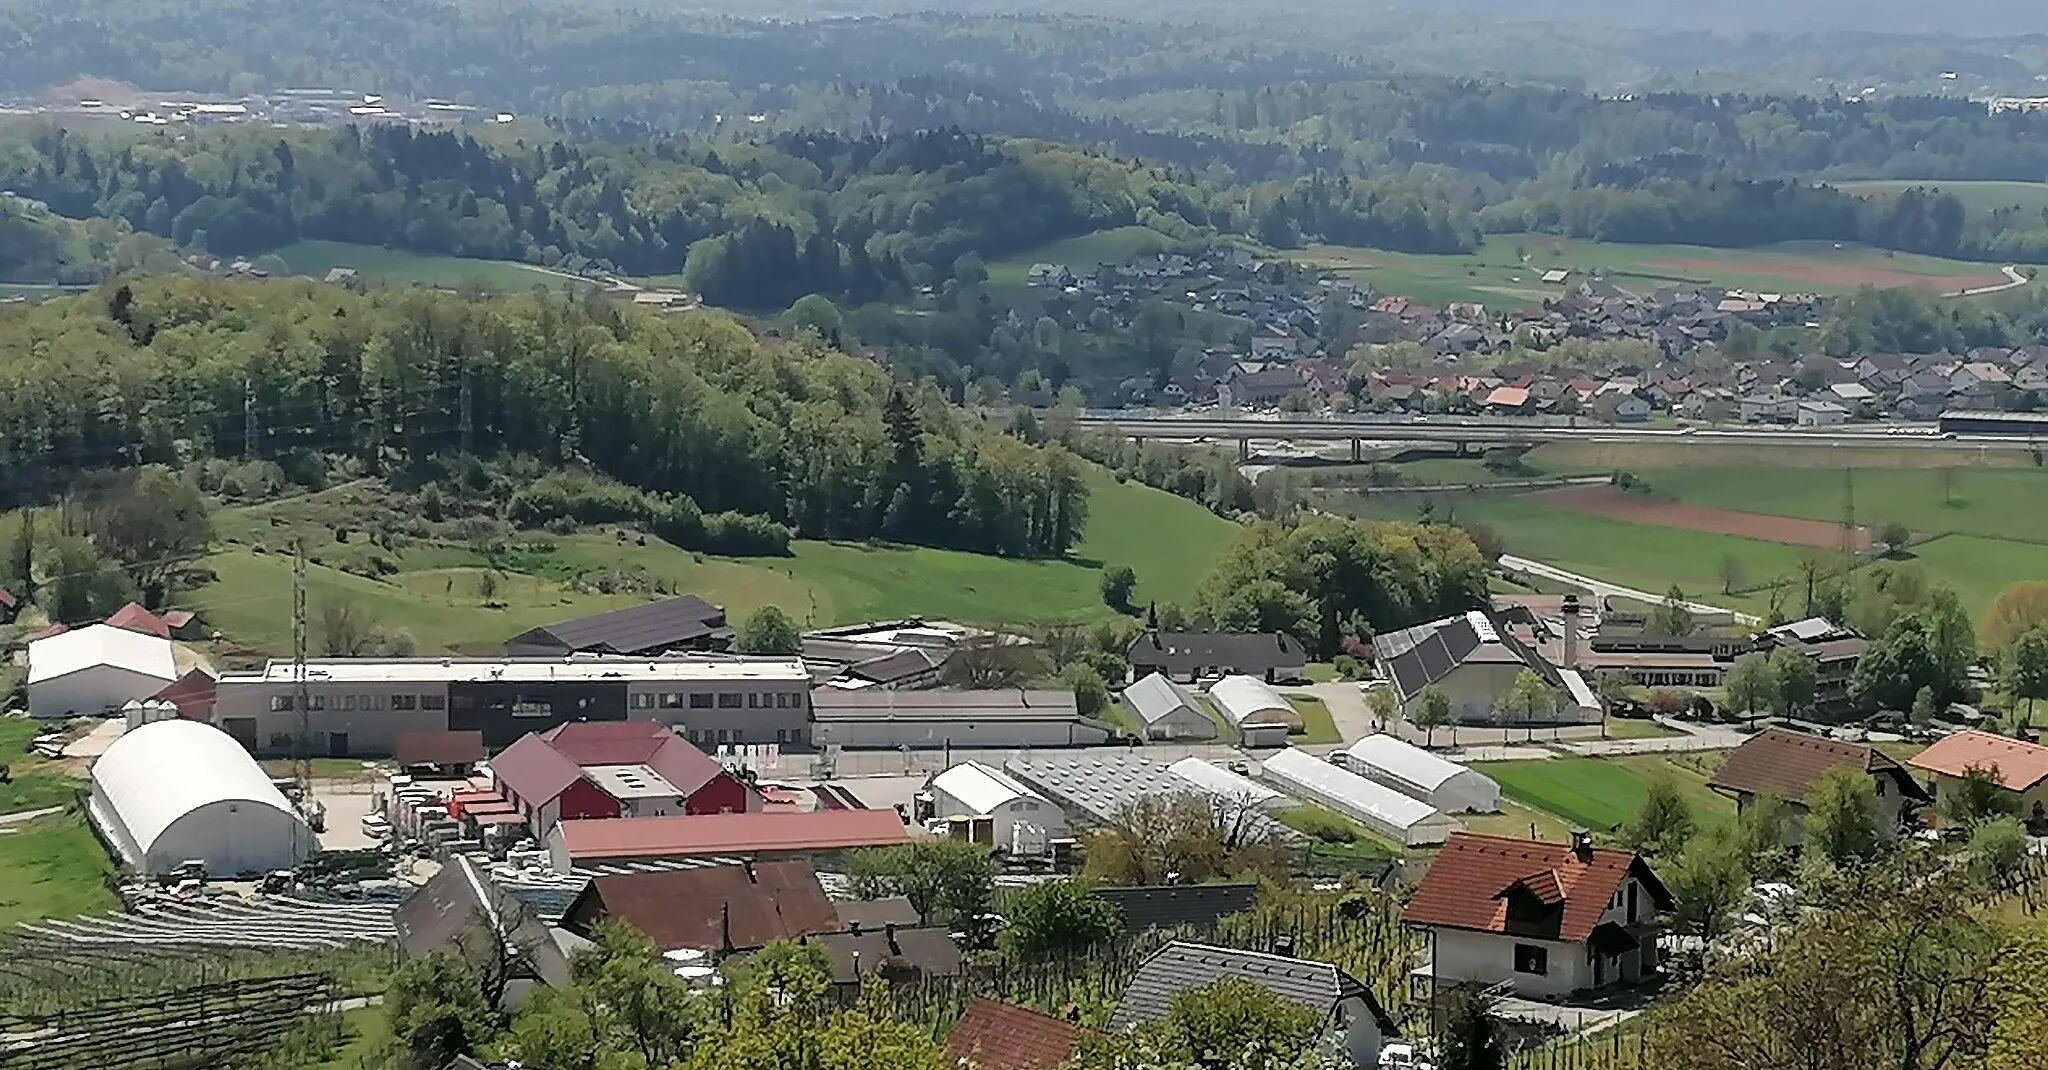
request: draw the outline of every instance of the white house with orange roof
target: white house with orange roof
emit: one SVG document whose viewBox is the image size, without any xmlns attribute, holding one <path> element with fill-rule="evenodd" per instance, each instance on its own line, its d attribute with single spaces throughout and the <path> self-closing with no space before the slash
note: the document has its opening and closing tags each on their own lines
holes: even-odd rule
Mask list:
<svg viewBox="0 0 2048 1070">
<path fill-rule="evenodd" d="M 2001 787 L 2017 796 L 2019 816 L 2033 824 L 2048 822 L 2048 747 L 1978 731 L 1962 731 L 1946 737 L 1906 761 L 1908 766 L 1931 777 L 1937 805 L 1937 814 L 1945 812 L 1947 800 L 1972 769 L 1992 771 Z"/>
</svg>

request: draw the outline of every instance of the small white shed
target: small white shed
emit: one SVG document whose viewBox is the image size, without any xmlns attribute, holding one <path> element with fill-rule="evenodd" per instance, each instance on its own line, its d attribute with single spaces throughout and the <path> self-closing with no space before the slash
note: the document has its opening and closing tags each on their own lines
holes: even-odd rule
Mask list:
<svg viewBox="0 0 2048 1070">
<path fill-rule="evenodd" d="M 995 846 L 1014 854 L 1036 854 L 1045 850 L 1047 839 L 1065 834 L 1066 822 L 1060 808 L 1001 770 L 969 760 L 951 767 L 938 774 L 931 783 L 935 818 L 984 817 L 992 819 Z"/>
<path fill-rule="evenodd" d="M 1437 811 L 1433 806 L 1347 771 L 1330 762 L 1291 747 L 1263 760 L 1262 775 L 1290 794 L 1338 812 L 1403 845 L 1409 847 L 1440 844 L 1463 827 L 1458 821 Z"/>
<path fill-rule="evenodd" d="M 120 712 L 129 701 L 151 698 L 178 678 L 172 641 L 103 624 L 98 624 L 31 641 L 28 648 L 27 692 L 30 716 L 43 719 L 101 716 Z"/>
<path fill-rule="evenodd" d="M 1215 723 L 1195 705 L 1196 700 L 1179 686 L 1160 673 L 1154 672 L 1129 685 L 1122 694 L 1121 699 L 1140 723 L 1147 738 L 1209 740 L 1219 735 Z"/>
<path fill-rule="evenodd" d="M 1218 680 L 1209 690 L 1209 697 L 1215 706 L 1232 724 L 1241 728 L 1253 724 L 1286 724 L 1291 731 L 1298 732 L 1303 728 L 1302 716 L 1296 708 L 1264 681 L 1247 675 L 1230 675 Z"/>
<path fill-rule="evenodd" d="M 1361 739 L 1331 755 L 1330 759 L 1353 773 L 1394 789 L 1447 813 L 1469 812 L 1494 813 L 1500 809 L 1500 787 L 1485 775 L 1388 734 L 1374 734 Z"/>
</svg>

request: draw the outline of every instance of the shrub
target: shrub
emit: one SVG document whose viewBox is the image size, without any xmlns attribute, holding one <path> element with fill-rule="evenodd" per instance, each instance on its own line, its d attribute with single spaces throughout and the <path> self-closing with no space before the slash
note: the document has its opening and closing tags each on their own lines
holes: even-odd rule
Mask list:
<svg viewBox="0 0 2048 1070">
<path fill-rule="evenodd" d="M 742 556 L 786 556 L 793 533 L 789 528 L 764 516 L 727 511 L 703 517 L 703 548 L 707 552 Z"/>
<path fill-rule="evenodd" d="M 1296 830 L 1321 842 L 1336 844 L 1351 843 L 1357 841 L 1357 829 L 1352 823 L 1337 813 L 1316 805 L 1306 805 L 1285 813 L 1285 823 Z"/>
<path fill-rule="evenodd" d="M 600 476 L 573 472 L 558 472 L 545 475 L 527 484 L 513 495 L 508 506 L 508 516 L 515 523 L 525 527 L 538 527 L 557 519 L 566 517 L 585 525 L 620 522 L 649 523 L 660 508 L 660 501 L 639 490 Z"/>
<path fill-rule="evenodd" d="M 1333 667 L 1340 677 L 1347 680 L 1359 678 L 1361 665 L 1356 658 L 1348 654 L 1340 654 L 1333 660 Z"/>
</svg>

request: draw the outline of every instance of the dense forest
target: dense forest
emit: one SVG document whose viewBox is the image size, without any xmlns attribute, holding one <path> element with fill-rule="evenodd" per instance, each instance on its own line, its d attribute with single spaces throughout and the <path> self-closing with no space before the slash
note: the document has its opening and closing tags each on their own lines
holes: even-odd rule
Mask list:
<svg viewBox="0 0 2048 1070">
<path fill-rule="evenodd" d="M 528 455 L 549 466 L 588 467 L 658 497 L 648 519 L 677 544 L 722 550 L 774 548 L 776 524 L 808 537 L 888 539 L 1017 556 L 1059 555 L 1076 542 L 1088 514 L 1080 461 L 1062 448 L 982 432 L 935 392 L 893 384 L 884 370 L 811 341 L 763 345 L 723 314 L 658 317 L 599 298 L 484 299 L 426 292 L 357 294 L 308 282 L 234 283 L 158 277 L 35 305 L 0 308 L 0 506 L 47 497 L 88 469 L 221 457 L 268 459 L 315 451 L 351 456 L 376 472 L 396 472 L 448 453 Z M 570 499 L 553 513 L 576 516 L 585 507 Z"/>
</svg>

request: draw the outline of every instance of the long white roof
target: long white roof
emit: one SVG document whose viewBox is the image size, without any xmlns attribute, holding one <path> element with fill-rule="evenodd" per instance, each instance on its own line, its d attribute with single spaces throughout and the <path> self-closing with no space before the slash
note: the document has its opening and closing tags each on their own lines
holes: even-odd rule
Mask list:
<svg viewBox="0 0 2048 1070">
<path fill-rule="evenodd" d="M 167 684 L 177 679 L 173 642 L 169 640 L 103 624 L 96 624 L 32 641 L 29 645 L 28 683 L 32 685 L 93 667 L 112 666 L 163 679 Z"/>
<path fill-rule="evenodd" d="M 196 721 L 173 719 L 143 724 L 119 737 L 94 764 L 90 772 L 94 785 L 112 806 L 139 853 L 146 855 L 165 830 L 186 815 L 217 802 L 234 802 L 269 807 L 297 817 L 291 806 L 244 747 L 218 728 Z"/>
<path fill-rule="evenodd" d="M 1463 766 L 1440 757 L 1389 734 L 1374 734 L 1363 738 L 1345 747 L 1345 752 L 1354 763 L 1378 769 L 1426 792 L 1432 792 L 1447 782 L 1465 773 L 1483 776 Z"/>
<path fill-rule="evenodd" d="M 1238 800 L 1247 804 L 1264 808 L 1287 799 L 1284 794 L 1250 779 L 1198 758 L 1188 757 L 1172 763 L 1168 768 L 1176 775 L 1188 781 L 1203 792 L 1212 796 Z"/>
<path fill-rule="evenodd" d="M 1043 797 L 1002 771 L 978 762 L 967 761 L 948 768 L 933 779 L 932 788 L 935 792 L 943 792 L 977 814 L 988 814 L 1011 802 L 1021 799 L 1044 801 Z"/>
<path fill-rule="evenodd" d="M 1247 675 L 1233 675 L 1224 677 L 1211 686 L 1208 696 L 1233 724 L 1240 726 L 1250 723 L 1258 723 L 1255 715 L 1265 712 L 1280 712 L 1290 717 L 1294 715 L 1293 707 L 1272 688 L 1261 680 Z"/>
<path fill-rule="evenodd" d="M 1327 761 L 1294 748 L 1289 748 L 1264 759 L 1261 765 L 1265 774 L 1282 782 L 1299 786 L 1315 794 L 1344 804 L 1340 809 L 1352 810 L 1361 815 L 1369 814 L 1381 827 L 1404 830 L 1430 820 L 1438 814 L 1434 807 L 1340 768 Z"/>
<path fill-rule="evenodd" d="M 809 677 L 801 658 L 748 657 L 652 658 L 571 656 L 567 658 L 319 658 L 306 660 L 308 683 L 372 683 L 539 682 L 560 681 L 645 683 L 674 682 L 740 683 L 748 681 L 809 684 Z M 253 683 L 294 683 L 293 664 L 290 659 L 272 659 L 261 670 L 223 674 L 219 686 Z"/>
</svg>

